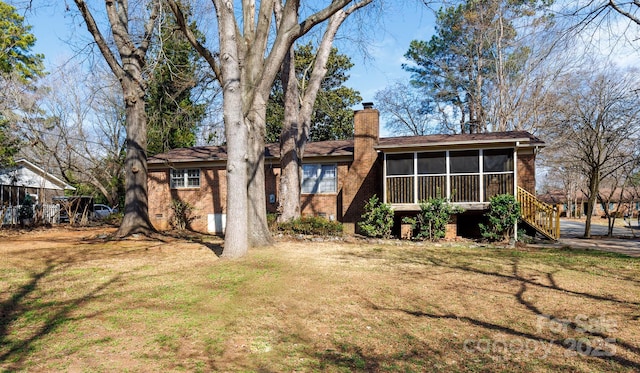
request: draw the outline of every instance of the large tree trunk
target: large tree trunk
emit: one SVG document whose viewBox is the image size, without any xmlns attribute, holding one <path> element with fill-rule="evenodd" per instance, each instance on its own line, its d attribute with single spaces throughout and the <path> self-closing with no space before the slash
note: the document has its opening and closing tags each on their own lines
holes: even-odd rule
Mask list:
<svg viewBox="0 0 640 373">
<path fill-rule="evenodd" d="M 585 227 L 584 238 L 591 238 L 591 223 L 596 201 L 599 191 L 599 181 L 600 175 L 599 170 L 595 169 L 589 179 L 589 197 L 587 203 L 587 214 L 585 223 Z"/>
<path fill-rule="evenodd" d="M 147 165 L 146 147 L 147 143 L 146 122 L 144 92 L 136 87 L 133 81 L 123 82 L 123 90 L 125 97 L 126 119 L 126 142 L 125 175 L 125 196 L 124 217 L 116 235 L 122 237 L 136 233 L 147 234 L 155 230 L 150 222 L 148 212 Z"/>
<path fill-rule="evenodd" d="M 249 147 L 248 158 L 248 175 L 246 188 L 248 193 L 248 201 L 249 243 L 251 247 L 257 247 L 271 245 L 273 242 L 271 234 L 268 228 L 266 212 L 265 180 L 264 163 L 265 150 L 266 110 L 266 102 L 259 96 L 255 99 L 261 101 L 253 105 L 254 109 L 246 120 L 250 129 L 248 140 Z"/>
<path fill-rule="evenodd" d="M 327 71 L 327 65 L 335 35 L 347 16 L 356 10 L 371 3 L 367 0 L 356 3 L 346 11 L 342 10 L 335 13 L 330 19 L 318 48 L 311 75 L 301 100 L 295 69 L 295 47 L 292 45 L 284 61 L 282 74 L 285 97 L 285 117 L 280 141 L 281 169 L 279 199 L 280 212 L 279 221 L 283 222 L 298 218 L 301 214 L 301 207 L 300 203 L 301 189 L 302 160 L 304 155 L 304 147 L 309 137 L 314 104 L 323 79 L 325 78 Z"/>
<path fill-rule="evenodd" d="M 153 28 L 159 13 L 159 2 L 151 3 L 149 17 L 145 24 L 143 34 L 134 36 L 131 32 L 129 22 L 129 5 L 127 1 L 105 1 L 105 6 L 113 38 L 119 57 L 117 58 L 100 31 L 91 12 L 84 0 L 75 0 L 76 5 L 97 45 L 111 70 L 121 83 L 125 103 L 127 136 L 126 143 L 127 154 L 125 160 L 125 195 L 124 218 L 116 235 L 121 237 L 136 233 L 148 233 L 154 230 L 149 220 L 148 212 L 147 169 L 146 149 L 147 145 L 146 120 L 144 95 L 145 91 L 145 82 L 142 72 L 146 62 L 145 58 L 153 32 Z"/>
<path fill-rule="evenodd" d="M 284 121 L 280 139 L 280 159 L 281 169 L 279 190 L 278 197 L 279 211 L 278 222 L 286 222 L 300 217 L 301 213 L 301 207 L 300 203 L 301 189 L 300 171 L 301 165 L 301 156 L 299 146 L 299 135 L 301 123 L 299 123 L 299 104 L 298 99 L 299 95 L 298 84 L 295 72 L 294 55 L 295 57 L 294 46 L 292 46 L 284 62 L 282 72 L 282 82 L 284 89 Z"/>
<path fill-rule="evenodd" d="M 219 78 L 223 89 L 223 106 L 225 130 L 225 134 L 227 141 L 227 202 L 226 211 L 227 215 L 224 248 L 222 256 L 228 258 L 237 258 L 245 255 L 248 250 L 248 229 L 247 166 L 248 153 L 247 149 L 248 131 L 244 121 L 241 83 L 241 72 L 239 64 L 233 6 L 228 7 L 215 2 L 218 15 L 218 24 L 220 39 L 220 56 L 221 74 Z"/>
</svg>

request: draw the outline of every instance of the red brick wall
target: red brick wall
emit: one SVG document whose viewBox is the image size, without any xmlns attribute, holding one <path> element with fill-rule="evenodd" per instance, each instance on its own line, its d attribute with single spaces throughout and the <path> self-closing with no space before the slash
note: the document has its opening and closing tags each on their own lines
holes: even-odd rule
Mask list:
<svg viewBox="0 0 640 373">
<path fill-rule="evenodd" d="M 208 214 L 226 213 L 226 170 L 222 167 L 216 168 L 200 168 L 200 188 L 192 188 L 170 189 L 169 178 L 169 170 L 158 170 L 150 171 L 148 180 L 149 200 L 149 213 L 151 221 L 155 228 L 159 230 L 170 229 L 173 217 L 172 200 L 176 199 L 190 204 L 193 208 L 192 214 L 193 220 L 189 228 L 196 231 L 207 232 L 208 224 Z"/>
<path fill-rule="evenodd" d="M 344 229 L 345 233 L 354 233 L 356 229 L 356 223 L 360 220 L 365 202 L 374 194 L 381 195 L 381 165 L 378 153 L 373 147 L 379 143 L 379 112 L 371 107 L 363 110 L 357 111 L 354 116 L 354 161 L 349 170 L 342 192 L 342 205 Z"/>
<path fill-rule="evenodd" d="M 149 213 L 151 221 L 155 228 L 159 230 L 170 230 L 173 217 L 172 199 L 177 199 L 188 203 L 194 207 L 193 214 L 194 218 L 189 229 L 206 233 L 208 229 L 208 214 L 219 213 L 226 213 L 226 171 L 222 166 L 217 168 L 201 168 L 200 188 L 192 188 L 170 189 L 169 180 L 169 169 L 149 171 L 148 187 L 149 193 Z M 337 162 L 337 193 L 309 194 L 303 194 L 301 200 L 302 216 L 316 216 L 320 215 L 340 221 L 342 220 L 342 211 L 340 203 L 342 189 L 348 173 L 350 162 Z M 267 208 L 267 213 L 277 213 L 277 195 L 280 171 L 279 165 L 275 164 L 271 165 L 267 164 L 265 168 L 265 184 Z M 274 196 L 275 203 L 271 203 L 270 195 Z"/>
<path fill-rule="evenodd" d="M 344 188 L 344 184 L 347 178 L 350 163 L 344 162 L 337 163 L 337 180 L 336 193 L 308 194 L 301 194 L 301 212 L 303 216 L 323 216 L 329 219 L 333 218 L 335 220 L 342 221 L 343 219 L 341 205 L 342 191 Z"/>
</svg>

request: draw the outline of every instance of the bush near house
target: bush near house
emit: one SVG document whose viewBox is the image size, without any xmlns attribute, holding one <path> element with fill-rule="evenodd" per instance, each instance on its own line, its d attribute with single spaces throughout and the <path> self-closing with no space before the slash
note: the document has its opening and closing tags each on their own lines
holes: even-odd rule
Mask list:
<svg viewBox="0 0 640 373">
<path fill-rule="evenodd" d="M 364 235 L 371 237 L 390 238 L 394 222 L 394 212 L 390 205 L 385 203 L 381 203 L 376 195 L 374 195 L 365 203 L 364 212 L 361 217 L 362 221 L 358 222 L 358 226 Z"/>
<path fill-rule="evenodd" d="M 292 220 L 291 221 L 278 224 L 278 230 L 286 234 L 299 234 L 325 236 L 338 236 L 342 235 L 343 229 L 343 225 L 339 222 L 335 221 L 331 221 L 323 217 L 317 216 L 307 216 Z"/>
<path fill-rule="evenodd" d="M 26 195 L 19 208 L 18 213 L 20 224 L 26 224 L 24 223 L 30 224 L 32 219 L 34 218 L 34 206 L 32 198 L 30 195 Z"/>
<path fill-rule="evenodd" d="M 488 225 L 480 224 L 481 233 L 483 238 L 492 241 L 508 241 L 513 234 L 515 225 L 519 218 L 521 213 L 520 205 L 513 195 L 506 194 L 491 196 L 489 209 L 485 216 L 488 220 Z"/>
<path fill-rule="evenodd" d="M 435 241 L 444 238 L 446 233 L 446 226 L 450 219 L 451 215 L 463 212 L 463 209 L 450 203 L 444 198 L 432 198 L 427 201 L 420 201 L 420 211 L 416 217 L 407 217 L 403 218 L 403 222 L 410 223 L 414 233 L 417 232 L 415 238 Z"/>
<path fill-rule="evenodd" d="M 192 205 L 187 202 L 180 200 L 176 199 L 172 199 L 171 208 L 173 212 L 171 223 L 174 229 L 181 230 L 185 230 L 194 219 L 193 212 L 194 209 Z"/>
</svg>

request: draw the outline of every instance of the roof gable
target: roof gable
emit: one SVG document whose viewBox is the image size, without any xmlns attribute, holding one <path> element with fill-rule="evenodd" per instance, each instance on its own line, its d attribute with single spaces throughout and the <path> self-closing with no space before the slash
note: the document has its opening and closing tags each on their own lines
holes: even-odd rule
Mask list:
<svg viewBox="0 0 640 373">
<path fill-rule="evenodd" d="M 0 184 L 33 188 L 42 188 L 56 190 L 75 190 L 75 188 L 69 185 L 62 180 L 25 159 L 16 160 L 16 166 L 7 168 L 0 169 Z"/>
</svg>

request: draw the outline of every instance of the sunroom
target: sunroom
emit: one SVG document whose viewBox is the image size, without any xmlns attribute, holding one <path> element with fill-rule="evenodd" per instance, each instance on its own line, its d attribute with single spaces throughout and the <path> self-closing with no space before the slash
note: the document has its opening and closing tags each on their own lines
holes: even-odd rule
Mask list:
<svg viewBox="0 0 640 373">
<path fill-rule="evenodd" d="M 395 211 L 417 211 L 421 201 L 442 197 L 466 210 L 483 210 L 487 208 L 491 197 L 501 194 L 517 195 L 519 185 L 529 190 L 528 184 L 535 185 L 534 168 L 526 169 L 529 162 L 535 155 L 536 147 L 542 145 L 533 137 L 518 138 L 519 133 L 508 133 L 507 137 L 502 134 L 438 135 L 389 139 L 381 139 L 377 148 L 383 155 L 383 201 L 392 205 Z M 528 180 L 518 180 L 518 175 L 525 175 L 524 179 L 533 179 L 531 184 Z"/>
</svg>

